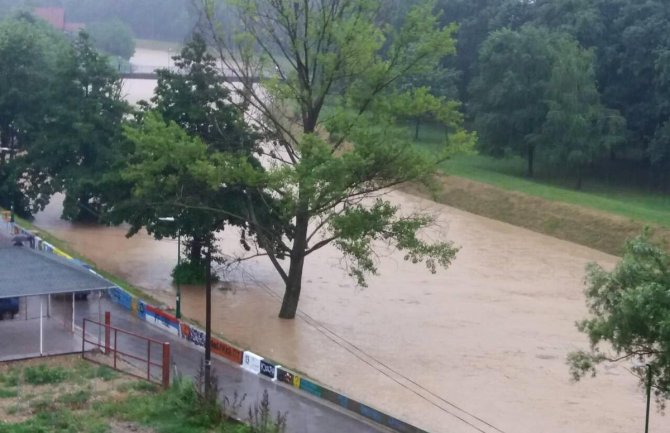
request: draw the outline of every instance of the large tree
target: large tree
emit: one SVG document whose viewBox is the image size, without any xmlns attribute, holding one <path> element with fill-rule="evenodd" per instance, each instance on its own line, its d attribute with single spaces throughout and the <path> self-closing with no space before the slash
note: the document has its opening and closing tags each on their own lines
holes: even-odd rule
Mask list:
<svg viewBox="0 0 670 433">
<path fill-rule="evenodd" d="M 63 218 L 70 220 L 82 220 L 97 221 L 102 211 L 102 197 L 105 192 L 104 179 L 110 167 L 115 161 L 124 157 L 121 123 L 128 110 L 127 104 L 122 100 L 119 77 L 107 62 L 106 58 L 95 50 L 87 33 L 81 33 L 59 59 L 54 73 L 55 79 L 54 85 L 49 88 L 49 103 L 43 108 L 44 116 L 41 122 L 39 136 L 34 139 L 23 158 L 25 167 L 23 175 L 25 191 L 32 199 L 36 209 L 42 208 L 54 192 L 64 192 L 66 196 L 64 201 Z"/>
<path fill-rule="evenodd" d="M 132 57 L 135 51 L 135 42 L 133 33 L 129 26 L 117 18 L 94 22 L 87 25 L 87 31 L 90 35 L 96 47 L 103 52 L 112 55 L 128 60 Z"/>
<path fill-rule="evenodd" d="M 499 157 L 511 154 L 521 155 L 527 159 L 527 175 L 533 177 L 535 160 L 538 155 L 571 168 L 576 173 L 577 187 L 581 188 L 584 169 L 625 139 L 625 121 L 616 110 L 608 109 L 602 105 L 595 78 L 593 52 L 582 48 L 571 35 L 532 26 L 525 26 L 518 31 L 504 29 L 491 34 L 480 49 L 479 73 L 471 85 L 472 100 L 470 108 L 475 120 L 476 128 L 481 137 L 480 146 L 485 153 Z"/>
<path fill-rule="evenodd" d="M 270 202 L 250 202 L 243 219 L 245 225 L 256 234 L 257 244 L 267 255 L 285 284 L 285 291 L 279 317 L 291 319 L 295 317 L 302 286 L 303 272 L 306 258 L 326 245 L 333 244 L 349 259 L 349 272 L 363 286 L 367 274 L 376 272 L 374 253 L 378 242 L 386 242 L 404 253 L 406 259 L 416 263 L 424 261 L 431 272 L 450 263 L 456 251 L 450 242 L 430 242 L 421 235 L 421 230 L 432 223 L 432 218 L 425 214 L 404 212 L 384 199 L 384 193 L 394 186 L 410 180 L 430 184 L 438 162 L 447 152 L 437 155 L 427 155 L 416 149 L 396 125 L 399 118 L 419 115 L 417 108 L 407 114 L 406 99 L 426 89 L 411 88 L 400 90 L 393 84 L 402 78 L 434 69 L 442 58 L 454 52 L 453 27 L 440 28 L 434 1 L 420 2 L 409 10 L 398 27 L 388 26 L 381 17 L 382 3 L 376 0 L 254 0 L 232 2 L 239 26 L 235 36 L 226 35 L 213 17 L 214 1 L 203 1 L 211 37 L 220 54 L 219 60 L 239 81 L 239 103 L 263 136 L 262 156 L 265 170 L 261 172 L 248 165 L 221 172 L 220 183 L 239 181 L 248 193 L 262 193 L 276 199 Z M 447 143 L 457 147 L 465 145 L 471 138 L 460 129 L 460 117 L 453 105 L 445 102 L 440 108 L 452 133 Z M 266 227 L 258 215 L 276 213 L 283 227 Z M 255 76 L 273 74 L 259 85 Z M 425 98 L 432 102 L 425 107 L 425 112 L 435 110 L 433 99 Z M 219 210 L 227 212 L 223 203 Z"/>
<path fill-rule="evenodd" d="M 625 137 L 625 121 L 615 110 L 607 109 L 601 104 L 595 80 L 593 52 L 581 49 L 575 40 L 569 37 L 557 37 L 554 41 L 554 59 L 545 97 L 548 111 L 541 129 L 540 140 L 546 148 L 549 159 L 556 163 L 563 164 L 576 172 L 576 188 L 581 190 L 584 173 L 587 167 L 624 141 Z"/>
<path fill-rule="evenodd" d="M 595 264 L 590 264 L 587 269 L 586 288 L 587 301 L 591 317 L 578 323 L 578 328 L 588 336 L 591 344 L 591 350 L 571 353 L 569 359 L 572 374 L 576 380 L 588 373 L 595 374 L 597 365 L 606 362 L 626 362 L 629 366 L 635 362 L 641 365 L 648 365 L 652 374 L 652 384 L 659 401 L 670 398 L 670 256 L 664 247 L 651 243 L 646 233 L 627 243 L 621 260 L 611 272 Z M 633 372 L 639 376 L 641 383 L 645 381 L 645 371 L 635 368 Z"/>
<path fill-rule="evenodd" d="M 165 141 L 170 140 L 173 133 L 168 124 L 177 124 L 190 138 L 197 138 L 215 162 L 216 152 L 226 152 L 244 157 L 253 166 L 260 169 L 261 165 L 253 155 L 258 147 L 255 133 L 244 120 L 243 112 L 231 103 L 232 92 L 227 88 L 222 74 L 201 35 L 196 32 L 191 39 L 174 59 L 174 68 L 158 70 L 158 80 L 154 95 L 149 102 L 143 101 L 139 104 L 143 107 L 135 132 L 130 128 L 127 133 L 137 148 L 130 160 L 132 166 L 140 169 L 133 169 L 133 175 L 125 175 L 129 188 L 135 190 L 124 198 L 111 199 L 115 205 L 109 216 L 114 223 L 127 222 L 131 225 L 130 235 L 134 234 L 143 227 L 159 238 L 166 236 L 175 237 L 179 234 L 186 237 L 189 247 L 189 259 L 192 264 L 202 263 L 202 247 L 209 245 L 213 240 L 214 233 L 223 229 L 226 221 L 243 225 L 239 219 L 232 220 L 221 213 L 212 212 L 201 208 L 226 203 L 227 209 L 234 213 L 239 213 L 240 202 L 246 200 L 239 187 L 223 186 L 209 190 L 194 178 L 183 174 L 189 170 L 181 164 L 191 164 L 184 154 L 169 151 L 170 142 L 165 144 L 165 153 L 143 152 L 147 142 L 144 131 L 166 135 Z M 189 197 L 191 207 L 147 206 L 147 203 L 169 203 L 177 195 L 183 199 Z M 156 189 L 137 188 L 137 184 L 166 177 L 174 178 L 174 182 L 167 185 L 155 182 Z M 171 224 L 160 222 L 159 217 L 172 216 L 177 219 Z M 163 119 L 165 130 L 155 125 L 155 118 Z M 150 116 L 147 124 L 144 116 Z"/>
<path fill-rule="evenodd" d="M 485 153 L 499 157 L 512 153 L 521 155 L 527 159 L 527 176 L 533 176 L 537 148 L 543 144 L 540 133 L 548 112 L 546 94 L 555 58 L 552 52 L 552 46 L 555 35 L 544 29 L 526 26 L 518 31 L 507 29 L 499 30 L 492 33 L 483 44 L 479 53 L 479 71 L 471 86 L 472 101 L 470 109 L 474 116 L 476 128 L 480 138 L 480 147 Z"/>
<path fill-rule="evenodd" d="M 26 216 L 30 213 L 28 200 L 21 191 L 20 185 L 22 169 L 21 157 L 42 134 L 46 112 L 57 101 L 51 97 L 50 89 L 59 83 L 56 77 L 56 62 L 58 57 L 66 51 L 67 43 L 64 37 L 51 29 L 46 23 L 36 19 L 29 14 L 21 13 L 0 22 L 0 56 L 3 60 L 0 65 L 0 133 L 0 205 L 8 208 L 12 207 Z"/>
</svg>

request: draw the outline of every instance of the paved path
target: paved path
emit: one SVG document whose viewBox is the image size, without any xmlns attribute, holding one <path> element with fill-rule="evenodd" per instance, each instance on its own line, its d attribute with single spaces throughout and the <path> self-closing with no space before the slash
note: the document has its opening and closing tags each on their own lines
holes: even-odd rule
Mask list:
<svg viewBox="0 0 670 433">
<path fill-rule="evenodd" d="M 239 395 L 246 395 L 245 404 L 239 412 L 239 417 L 246 418 L 249 406 L 261 399 L 264 390 L 268 390 L 270 403 L 273 413 L 279 411 L 288 413 L 287 433 L 370 433 L 389 432 L 382 427 L 374 425 L 367 421 L 326 402 L 296 392 L 290 387 L 281 383 L 274 382 L 263 376 L 252 374 L 225 360 L 213 357 L 212 365 L 220 379 L 219 383 L 223 394 L 231 399 L 236 390 Z M 116 327 L 134 332 L 161 341 L 170 341 L 172 360 L 180 374 L 192 377 L 196 376 L 204 352 L 187 343 L 183 339 L 160 330 L 140 320 L 103 297 L 100 310 L 95 298 L 88 302 L 77 302 L 77 323 L 80 327 L 84 317 L 99 321 L 99 311 L 110 311 L 112 315 L 112 325 Z"/>
</svg>

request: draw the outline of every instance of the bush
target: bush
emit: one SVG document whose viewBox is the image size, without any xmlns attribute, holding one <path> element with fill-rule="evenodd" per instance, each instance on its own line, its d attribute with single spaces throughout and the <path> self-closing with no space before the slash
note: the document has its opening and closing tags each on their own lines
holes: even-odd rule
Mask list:
<svg viewBox="0 0 670 433">
<path fill-rule="evenodd" d="M 174 268 L 171 274 L 174 282 L 180 284 L 192 284 L 194 285 L 205 284 L 206 276 L 206 265 L 204 261 L 193 261 L 185 260 Z M 212 278 L 213 281 L 218 280 L 213 273 Z"/>
<path fill-rule="evenodd" d="M 55 367 L 51 368 L 45 365 L 39 365 L 35 367 L 27 367 L 24 371 L 24 379 L 26 383 L 33 385 L 39 385 L 60 383 L 66 379 L 68 375 L 66 370 L 61 367 Z"/>
</svg>

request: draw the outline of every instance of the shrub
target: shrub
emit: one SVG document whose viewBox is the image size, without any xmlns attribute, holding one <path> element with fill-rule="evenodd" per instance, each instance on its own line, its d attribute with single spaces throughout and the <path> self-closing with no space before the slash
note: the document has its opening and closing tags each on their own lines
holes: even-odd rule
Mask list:
<svg viewBox="0 0 670 433">
<path fill-rule="evenodd" d="M 27 367 L 24 371 L 24 378 L 26 383 L 33 385 L 53 384 L 63 382 L 68 376 L 67 371 L 61 367 L 49 367 L 45 365 L 39 365 L 34 367 Z"/>
<path fill-rule="evenodd" d="M 206 279 L 206 264 L 202 261 L 193 261 L 185 260 L 174 268 L 171 274 L 174 282 L 180 284 L 194 284 L 192 285 L 204 284 Z M 215 274 L 212 274 L 212 280 L 216 281 L 217 279 Z"/>
</svg>

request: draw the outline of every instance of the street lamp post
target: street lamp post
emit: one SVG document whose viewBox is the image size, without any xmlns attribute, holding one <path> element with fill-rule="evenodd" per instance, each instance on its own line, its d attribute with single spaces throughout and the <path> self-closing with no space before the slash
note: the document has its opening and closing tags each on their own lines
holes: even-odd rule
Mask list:
<svg viewBox="0 0 670 433">
<path fill-rule="evenodd" d="M 14 198 L 14 193 L 12 190 L 12 195 L 10 199 L 11 200 L 10 205 L 10 218 L 11 230 L 14 230 L 15 219 Z M 9 157 L 10 163 L 13 159 L 13 148 L 9 147 L 0 147 L 0 152 L 7 152 L 9 155 Z M 4 155 L 1 155 L 0 156 L 2 156 L 2 160 L 4 163 Z"/>
<path fill-rule="evenodd" d="M 180 283 L 179 278 L 175 278 L 176 288 L 176 297 L 175 314 L 177 319 L 181 319 L 181 298 Z M 178 242 L 178 246 L 177 267 L 181 264 L 181 233 L 178 227 L 177 238 Z M 158 219 L 161 221 L 170 222 L 175 222 L 175 217 L 163 217 Z"/>
<path fill-rule="evenodd" d="M 210 242 L 207 248 L 206 259 L 206 312 L 205 329 L 206 333 L 205 340 L 205 355 L 204 376 L 205 394 L 206 398 L 210 398 L 211 388 L 211 283 L 212 285 L 211 276 L 211 256 L 212 244 Z"/>
</svg>

